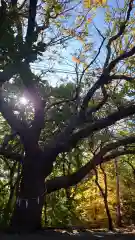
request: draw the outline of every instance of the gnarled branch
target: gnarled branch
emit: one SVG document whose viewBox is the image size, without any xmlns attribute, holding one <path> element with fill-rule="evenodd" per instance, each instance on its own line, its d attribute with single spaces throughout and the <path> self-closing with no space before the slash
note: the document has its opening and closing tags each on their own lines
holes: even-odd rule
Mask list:
<svg viewBox="0 0 135 240">
<path fill-rule="evenodd" d="M 64 145 L 62 142 L 57 143 L 57 145 L 59 148 L 59 152 L 63 151 L 67 151 L 73 147 L 77 146 L 76 145 L 80 140 L 85 138 L 89 136 L 94 132 L 98 131 L 104 128 L 112 125 L 116 122 L 122 119 L 134 114 L 135 112 L 135 105 L 132 105 L 128 107 L 123 107 L 119 108 L 119 110 L 115 112 L 104 118 L 99 119 L 93 123 L 89 125 L 88 125 L 82 129 L 73 134 L 68 138 L 67 137 L 67 141 Z"/>
<path fill-rule="evenodd" d="M 107 162 L 119 156 L 124 155 L 131 154 L 135 154 L 135 149 L 133 150 L 127 150 L 119 151 L 117 150 L 115 151 L 111 154 L 105 157 L 104 157 L 99 154 L 96 156 L 94 156 L 92 160 L 82 167 L 76 172 L 70 175 L 57 177 L 51 180 L 48 180 L 46 183 L 47 192 L 50 193 L 54 191 L 58 190 L 62 188 L 68 188 L 77 184 L 84 178 L 85 178 L 87 174 L 89 174 L 89 178 L 94 174 L 90 174 L 92 170 L 94 170 L 96 166 L 101 164 L 102 163 Z"/>
</svg>

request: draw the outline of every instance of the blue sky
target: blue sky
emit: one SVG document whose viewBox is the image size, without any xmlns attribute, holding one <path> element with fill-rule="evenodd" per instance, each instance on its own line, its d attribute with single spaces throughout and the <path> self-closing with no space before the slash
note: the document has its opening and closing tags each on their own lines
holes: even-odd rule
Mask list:
<svg viewBox="0 0 135 240">
<path fill-rule="evenodd" d="M 82 43 L 81 43 L 77 40 L 71 40 L 68 47 L 66 50 L 60 50 L 63 56 L 66 57 L 67 61 L 66 60 L 62 63 L 60 64 L 56 62 L 55 61 L 54 68 L 56 69 L 60 69 L 64 71 L 65 70 L 70 71 L 74 71 L 74 64 L 72 61 L 72 54 L 74 54 L 75 50 L 82 47 Z M 104 19 L 104 17 L 105 9 L 101 7 L 99 8 L 97 8 L 95 13 L 96 13 L 95 17 L 94 17 L 93 21 L 97 28 L 101 30 L 101 32 L 103 32 L 106 26 Z M 93 29 L 93 24 L 89 24 L 89 34 L 92 34 L 92 38 L 96 44 L 97 50 L 101 42 L 101 40 L 95 29 L 94 27 Z M 59 79 L 59 78 L 63 77 L 67 78 L 67 74 L 61 73 L 57 73 L 55 74 L 49 74 L 48 77 L 50 81 L 51 84 L 55 85 Z M 117 7 L 117 3 L 119 3 L 119 6 L 122 7 L 124 2 L 124 0 L 108 0 L 108 5 L 112 7 Z M 104 51 L 102 51 L 100 58 L 103 59 L 104 57 Z M 70 80 L 73 76 L 74 75 L 68 74 L 68 80 Z M 44 61 L 40 64 L 47 66 L 46 63 L 46 61 Z M 68 65 L 69 63 L 70 65 L 70 66 Z M 72 64 L 73 66 L 73 67 L 71 66 Z M 85 9 L 84 12 L 85 14 Z M 72 27 L 72 22 L 71 24 Z M 72 21 L 72 19 L 70 20 Z"/>
</svg>

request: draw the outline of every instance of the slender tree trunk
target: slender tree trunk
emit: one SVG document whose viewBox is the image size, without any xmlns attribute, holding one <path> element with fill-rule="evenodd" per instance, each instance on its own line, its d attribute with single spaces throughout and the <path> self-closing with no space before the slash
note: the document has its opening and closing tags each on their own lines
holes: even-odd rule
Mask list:
<svg viewBox="0 0 135 240">
<path fill-rule="evenodd" d="M 115 165 L 116 179 L 116 191 L 117 203 L 116 218 L 116 222 L 118 227 L 122 226 L 121 225 L 121 214 L 120 199 L 120 190 L 119 179 L 119 175 L 118 166 L 117 159 L 114 160 Z"/>
<path fill-rule="evenodd" d="M 47 199 L 45 195 L 44 200 L 44 219 L 45 227 L 46 227 L 48 222 L 47 215 Z"/>
<path fill-rule="evenodd" d="M 108 220 L 108 228 L 111 232 L 113 229 L 113 224 L 109 208 L 108 203 L 108 195 L 107 182 L 107 178 L 106 173 L 103 167 L 102 166 L 101 164 L 100 167 L 100 168 L 102 172 L 104 177 L 104 183 L 105 187 L 104 191 L 100 184 L 98 180 L 98 173 L 96 169 L 95 168 L 95 173 L 96 177 L 95 182 L 98 187 L 103 198 L 106 212 Z"/>
<path fill-rule="evenodd" d="M 104 202 L 107 216 L 108 220 L 108 228 L 111 232 L 113 229 L 113 225 L 111 216 L 110 211 L 108 205 L 107 199 L 104 195 Z"/>
</svg>

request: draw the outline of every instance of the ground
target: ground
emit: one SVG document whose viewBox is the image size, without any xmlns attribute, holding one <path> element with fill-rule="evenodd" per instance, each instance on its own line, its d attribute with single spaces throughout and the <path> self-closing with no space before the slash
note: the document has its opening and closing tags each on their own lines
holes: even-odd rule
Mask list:
<svg viewBox="0 0 135 240">
<path fill-rule="evenodd" d="M 123 230 L 118 232 L 112 232 L 94 231 L 86 230 L 80 232 L 76 230 L 70 231 L 71 232 L 64 230 L 58 231 L 57 229 L 56 231 L 50 230 L 43 230 L 43 231 L 35 233 L 36 234 L 21 234 L 23 235 L 16 234 L 12 234 L 0 233 L 0 240 L 60 240 L 58 239 L 65 240 L 77 240 L 81 239 L 88 240 L 86 239 L 93 240 L 105 239 L 114 240 L 130 240 L 134 239 L 135 240 L 135 231 L 128 231 L 124 232 Z"/>
</svg>

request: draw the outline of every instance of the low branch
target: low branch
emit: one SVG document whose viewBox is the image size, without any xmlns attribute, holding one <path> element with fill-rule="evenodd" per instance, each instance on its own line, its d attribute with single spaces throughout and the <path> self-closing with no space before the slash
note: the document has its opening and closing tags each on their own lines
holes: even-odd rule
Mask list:
<svg viewBox="0 0 135 240">
<path fill-rule="evenodd" d="M 62 188 L 68 188 L 77 184 L 83 179 L 85 178 L 88 173 L 90 178 L 90 176 L 94 175 L 89 173 L 96 168 L 95 167 L 101 164 L 102 163 L 107 162 L 115 158 L 116 157 L 123 155 L 130 154 L 135 154 L 135 150 L 127 150 L 125 151 L 116 151 L 108 156 L 104 158 L 101 156 L 95 156 L 92 160 L 82 167 L 76 172 L 70 175 L 57 177 L 51 180 L 48 180 L 46 183 L 47 194 L 53 192 Z"/>
<path fill-rule="evenodd" d="M 132 137 L 127 137 L 123 139 L 118 140 L 117 142 L 108 144 L 103 148 L 102 148 L 98 154 L 93 157 L 91 161 L 90 161 L 82 167 L 76 172 L 70 175 L 57 177 L 54 179 L 47 181 L 47 188 L 48 193 L 55 191 L 61 188 L 67 188 L 71 186 L 75 185 L 81 181 L 87 174 L 91 174 L 89 173 L 96 168 L 96 166 L 100 165 L 103 163 L 110 161 L 110 160 L 122 155 L 133 154 L 135 154 L 135 149 L 130 149 L 124 150 L 126 149 L 121 150 L 117 150 L 115 149 L 121 146 L 125 146 L 129 143 L 134 143 L 135 141 L 135 136 L 130 136 Z M 111 153 L 106 156 L 105 156 L 110 150 L 114 150 Z"/>
<path fill-rule="evenodd" d="M 51 180 L 48 180 L 46 183 L 47 192 L 50 193 L 54 191 L 58 190 L 62 188 L 68 188 L 75 185 L 81 181 L 90 171 L 91 170 L 94 168 L 93 165 L 93 161 L 89 161 L 91 162 L 88 162 L 85 166 L 81 167 L 78 171 L 70 175 L 57 177 Z"/>
</svg>

